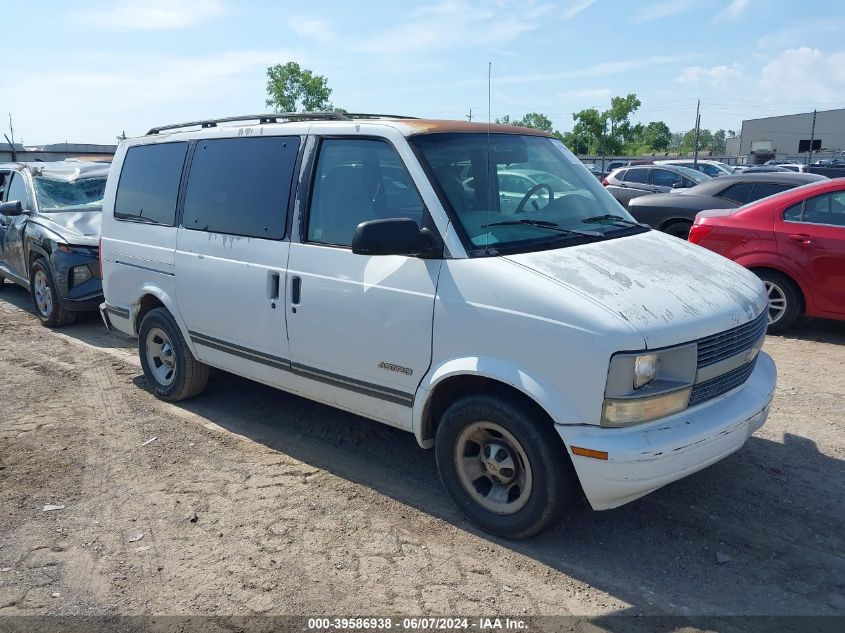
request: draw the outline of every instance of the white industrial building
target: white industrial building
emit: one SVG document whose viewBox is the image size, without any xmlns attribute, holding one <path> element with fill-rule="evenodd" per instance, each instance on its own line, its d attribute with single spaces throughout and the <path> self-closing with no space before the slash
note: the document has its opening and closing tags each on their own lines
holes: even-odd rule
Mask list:
<svg viewBox="0 0 845 633">
<path fill-rule="evenodd" d="M 756 151 L 772 152 L 779 156 L 786 155 L 795 157 L 808 154 L 812 140 L 812 153 L 829 154 L 845 151 L 845 108 L 832 110 L 817 111 L 815 115 L 815 127 L 813 123 L 814 112 L 746 120 L 742 122 L 738 155 L 747 156 Z"/>
</svg>

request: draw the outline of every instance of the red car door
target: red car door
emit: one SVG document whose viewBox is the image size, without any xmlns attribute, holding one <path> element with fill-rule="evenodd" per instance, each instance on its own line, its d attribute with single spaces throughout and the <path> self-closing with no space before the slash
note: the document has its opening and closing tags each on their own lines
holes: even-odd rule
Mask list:
<svg viewBox="0 0 845 633">
<path fill-rule="evenodd" d="M 833 191 L 811 197 L 776 214 L 775 229 L 779 253 L 803 280 L 811 295 L 810 299 L 819 311 L 836 314 L 845 314 L 845 191 Z M 808 305 L 808 312 L 813 313 L 812 307 Z"/>
</svg>

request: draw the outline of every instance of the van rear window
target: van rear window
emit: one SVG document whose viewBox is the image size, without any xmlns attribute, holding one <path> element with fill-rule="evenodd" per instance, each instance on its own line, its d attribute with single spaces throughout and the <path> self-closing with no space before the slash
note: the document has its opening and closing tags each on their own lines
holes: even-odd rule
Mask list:
<svg viewBox="0 0 845 633">
<path fill-rule="evenodd" d="M 136 146 L 129 148 L 123 163 L 114 206 L 114 217 L 117 219 L 174 226 L 179 186 L 188 144 L 184 142 L 176 142 Z"/>
<path fill-rule="evenodd" d="M 284 237 L 289 197 L 299 145 L 299 137 L 274 137 L 201 140 L 197 143 L 191 163 L 185 197 L 182 225 L 188 229 L 242 236 L 272 239 L 280 239 Z"/>
</svg>

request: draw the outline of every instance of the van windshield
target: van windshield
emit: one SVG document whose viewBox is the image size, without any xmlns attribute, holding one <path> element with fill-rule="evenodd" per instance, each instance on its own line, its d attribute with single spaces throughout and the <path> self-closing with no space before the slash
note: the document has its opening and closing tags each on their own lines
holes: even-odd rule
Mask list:
<svg viewBox="0 0 845 633">
<path fill-rule="evenodd" d="M 605 239 L 648 230 L 638 224 L 570 151 L 558 139 L 528 135 L 472 133 L 414 135 L 409 140 L 433 177 L 443 202 L 462 231 L 462 236 L 469 251 L 475 255 L 493 252 L 540 250 Z"/>
</svg>

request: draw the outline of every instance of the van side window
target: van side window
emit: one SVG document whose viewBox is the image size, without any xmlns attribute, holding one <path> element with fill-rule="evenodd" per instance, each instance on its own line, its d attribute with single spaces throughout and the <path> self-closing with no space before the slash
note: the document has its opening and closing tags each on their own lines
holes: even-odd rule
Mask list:
<svg viewBox="0 0 845 633">
<path fill-rule="evenodd" d="M 117 190 L 114 208 L 114 219 L 174 226 L 178 194 L 182 171 L 188 147 L 187 143 L 179 142 L 135 146 L 128 149 L 122 168 Z"/>
<path fill-rule="evenodd" d="M 400 157 L 393 147 L 386 142 L 374 140 L 361 140 L 327 139 L 322 142 L 316 168 L 310 205 L 307 239 L 311 242 L 350 247 L 354 230 L 362 222 L 378 219 L 397 218 L 410 218 L 420 224 L 422 220 L 423 203 Z"/>
<path fill-rule="evenodd" d="M 299 136 L 268 136 L 255 138 L 235 138 L 202 140 L 197 143 L 192 160 L 186 188 L 182 226 L 188 229 L 242 236 L 270 239 L 284 238 L 289 197 L 299 146 Z"/>
</svg>

